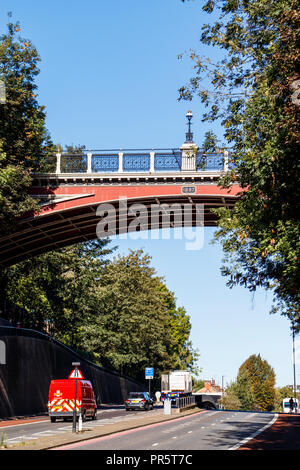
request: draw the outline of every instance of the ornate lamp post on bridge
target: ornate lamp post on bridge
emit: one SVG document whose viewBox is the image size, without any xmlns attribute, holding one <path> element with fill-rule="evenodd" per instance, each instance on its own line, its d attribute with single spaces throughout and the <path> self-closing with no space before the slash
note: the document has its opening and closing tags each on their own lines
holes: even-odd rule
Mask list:
<svg viewBox="0 0 300 470">
<path fill-rule="evenodd" d="M 198 148 L 193 141 L 193 134 L 191 131 L 191 121 L 193 117 L 193 114 L 191 110 L 189 110 L 186 115 L 188 128 L 188 132 L 186 134 L 186 140 L 184 144 L 179 148 L 182 152 L 182 160 L 181 171 L 196 171 L 196 156 Z"/>
<path fill-rule="evenodd" d="M 191 121 L 193 116 L 192 111 L 189 110 L 186 115 L 186 117 L 188 121 L 187 126 L 188 124 L 188 132 L 186 134 L 186 143 L 191 142 L 193 143 L 193 133 L 191 131 Z"/>
</svg>

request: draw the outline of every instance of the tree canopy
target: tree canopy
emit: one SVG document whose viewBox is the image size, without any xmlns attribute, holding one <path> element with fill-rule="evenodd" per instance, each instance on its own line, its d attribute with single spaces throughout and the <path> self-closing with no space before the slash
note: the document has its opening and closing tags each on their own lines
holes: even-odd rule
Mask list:
<svg viewBox="0 0 300 470">
<path fill-rule="evenodd" d="M 85 323 L 83 327 L 83 342 L 87 350 L 95 352 L 100 362 L 104 359 L 120 372 L 143 380 L 145 367 L 152 365 L 158 378 L 158 371 L 179 368 L 185 368 L 196 370 L 198 354 L 193 349 L 189 338 L 191 326 L 190 320 L 182 306 L 177 309 L 174 294 L 167 289 L 162 279 L 157 276 L 154 269 L 150 264 L 151 260 L 150 256 L 139 250 L 123 257 L 119 256 L 106 266 L 98 286 L 95 298 L 96 305 L 94 313 L 89 322 Z"/>
<path fill-rule="evenodd" d="M 275 406 L 276 397 L 275 380 L 275 373 L 273 369 L 268 363 L 267 361 L 261 358 L 260 354 L 253 354 L 240 366 L 236 380 L 227 387 L 225 395 L 221 401 L 227 409 L 235 409 L 263 411 L 272 411 Z"/>
<path fill-rule="evenodd" d="M 38 104 L 36 78 L 39 73 L 38 65 L 40 58 L 36 49 L 29 40 L 21 38 L 18 34 L 21 29 L 19 23 L 12 23 L 9 13 L 7 31 L 0 35 L 0 81 L 4 90 L 2 99 L 0 103 L 0 233 L 7 233 L 12 230 L 19 216 L 38 207 L 34 199 L 27 194 L 31 184 L 31 172 L 41 168 L 53 146 L 45 124 L 45 108 Z"/>
<path fill-rule="evenodd" d="M 113 249 L 109 247 L 109 240 L 95 240 L 56 250 L 22 262 L 2 272 L 0 278 L 0 298 L 2 306 L 7 302 L 16 308 L 7 308 L 3 315 L 15 324 L 19 322 L 21 326 L 44 331 L 68 345 L 86 354 L 100 365 L 112 368 L 139 380 L 143 380 L 144 369 L 150 365 L 154 367 L 157 380 L 163 370 L 180 368 L 198 372 L 198 353 L 194 349 L 189 338 L 191 327 L 190 319 L 184 308 L 176 305 L 175 295 L 167 287 L 163 279 L 156 275 L 155 269 L 151 265 L 151 257 L 140 250 L 130 253 L 126 256 L 118 256 L 111 262 L 108 257 Z"/>
<path fill-rule="evenodd" d="M 216 211 L 219 216 L 219 228 L 215 238 L 222 244 L 226 260 L 221 272 L 228 277 L 228 286 L 242 285 L 253 291 L 261 286 L 274 292 L 274 311 L 279 311 L 294 319 L 299 327 L 300 299 L 300 227 L 299 212 L 300 190 L 299 182 L 300 162 L 298 157 L 300 137 L 299 126 L 300 110 L 298 97 L 300 90 L 299 74 L 300 66 L 299 38 L 300 34 L 299 3 L 295 0 L 208 0 L 202 9 L 209 14 L 213 13 L 215 20 L 202 26 L 202 45 L 219 48 L 223 57 L 218 61 L 202 57 L 196 52 L 191 52 L 195 73 L 189 84 L 179 89 L 180 99 L 192 100 L 197 95 L 208 109 L 203 115 L 203 119 L 212 121 L 220 119 L 225 130 L 225 136 L 231 146 L 231 169 L 219 182 L 225 189 L 237 184 L 243 189 L 233 211 L 223 208 Z"/>
</svg>

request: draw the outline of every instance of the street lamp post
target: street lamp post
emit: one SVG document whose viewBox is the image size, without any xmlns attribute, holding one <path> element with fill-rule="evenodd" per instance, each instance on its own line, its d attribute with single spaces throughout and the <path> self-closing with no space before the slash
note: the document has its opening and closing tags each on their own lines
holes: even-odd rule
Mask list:
<svg viewBox="0 0 300 470">
<path fill-rule="evenodd" d="M 191 131 L 191 121 L 193 116 L 192 111 L 189 110 L 186 115 L 186 117 L 188 121 L 188 132 L 186 134 L 186 142 L 193 142 L 193 133 Z"/>
</svg>

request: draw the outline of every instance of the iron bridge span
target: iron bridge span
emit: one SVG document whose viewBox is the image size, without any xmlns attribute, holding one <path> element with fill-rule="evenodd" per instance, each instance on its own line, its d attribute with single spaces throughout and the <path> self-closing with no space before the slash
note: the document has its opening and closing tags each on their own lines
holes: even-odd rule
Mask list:
<svg viewBox="0 0 300 470">
<path fill-rule="evenodd" d="M 162 170 L 155 166 L 155 152 L 149 152 L 149 166 L 141 169 L 138 165 L 124 169 L 124 152 L 118 154 L 118 164 L 113 170 L 104 166 L 101 170 L 93 168 L 93 154 L 78 156 L 87 164 L 78 170 L 78 163 L 73 170 L 69 165 L 62 168 L 63 155 L 56 155 L 55 171 L 43 174 L 35 174 L 30 194 L 39 200 L 40 209 L 37 213 L 24 216 L 20 221 L 15 232 L 0 238 L 0 266 L 5 267 L 46 252 L 80 242 L 96 239 L 98 222 L 105 221 L 113 226 L 116 234 L 134 231 L 183 226 L 217 226 L 217 218 L 210 209 L 221 207 L 233 208 L 242 189 L 236 184 L 230 190 L 221 188 L 218 184 L 219 177 L 228 169 L 228 161 L 223 154 L 214 155 L 216 163 L 211 169 L 207 166 L 198 170 L 196 163 L 197 155 L 187 155 L 183 150 L 178 167 L 166 168 L 166 159 Z M 139 218 L 139 224 L 133 223 L 139 213 L 138 206 L 143 208 L 143 216 Z M 136 155 L 135 161 L 145 163 L 145 155 Z M 111 213 L 105 212 L 106 207 L 111 208 Z"/>
</svg>

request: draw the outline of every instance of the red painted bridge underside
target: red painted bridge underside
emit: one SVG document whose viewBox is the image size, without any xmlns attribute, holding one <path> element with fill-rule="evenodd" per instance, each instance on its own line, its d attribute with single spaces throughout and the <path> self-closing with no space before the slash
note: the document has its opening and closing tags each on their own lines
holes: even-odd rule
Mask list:
<svg viewBox="0 0 300 470">
<path fill-rule="evenodd" d="M 5 267 L 46 252 L 79 242 L 96 238 L 96 227 L 101 218 L 95 213 L 100 204 L 112 204 L 115 210 L 117 225 L 116 234 L 130 231 L 130 223 L 133 219 L 128 216 L 126 224 L 120 224 L 120 213 L 119 208 L 120 198 L 127 203 L 128 209 L 133 203 L 143 204 L 149 211 L 153 205 L 172 204 L 189 205 L 192 212 L 192 216 L 190 225 L 194 226 L 198 224 L 196 214 L 199 209 L 199 204 L 203 204 L 205 226 L 217 226 L 217 219 L 210 209 L 223 206 L 233 208 L 241 189 L 238 185 L 234 186 L 229 190 L 221 188 L 214 182 L 210 184 L 195 184 L 191 185 L 183 184 L 134 184 L 96 185 L 88 184 L 62 185 L 55 188 L 43 187 L 34 187 L 31 191 L 31 195 L 53 198 L 53 202 L 49 201 L 42 208 L 40 212 L 29 216 L 20 221 L 17 231 L 7 236 L 0 238 L 0 266 Z M 152 226 L 149 219 L 149 226 L 142 229 L 161 228 L 165 227 L 163 219 L 157 228 Z M 193 193 L 186 193 L 187 187 L 192 189 Z"/>
</svg>

